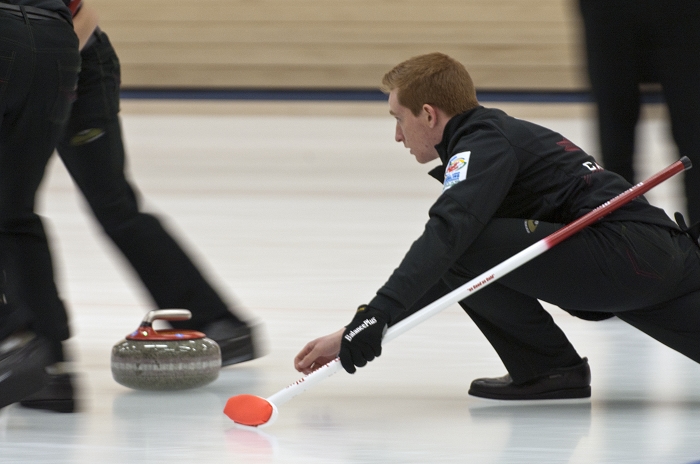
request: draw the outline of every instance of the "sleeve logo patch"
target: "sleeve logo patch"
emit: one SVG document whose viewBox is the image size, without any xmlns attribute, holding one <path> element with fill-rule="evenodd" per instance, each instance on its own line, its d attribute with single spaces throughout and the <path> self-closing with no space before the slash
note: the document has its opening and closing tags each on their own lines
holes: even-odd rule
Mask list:
<svg viewBox="0 0 700 464">
<path fill-rule="evenodd" d="M 459 153 L 450 158 L 446 168 L 443 188 L 443 192 L 458 183 L 466 179 L 469 161 L 471 151 Z"/>
<path fill-rule="evenodd" d="M 581 149 L 572 142 L 565 138 L 564 137 L 561 141 L 556 143 L 558 145 L 562 147 L 566 152 L 581 151 Z"/>
<path fill-rule="evenodd" d="M 529 234 L 534 233 L 537 228 L 539 221 L 537 220 L 526 220 L 524 223 L 526 232 Z"/>
</svg>

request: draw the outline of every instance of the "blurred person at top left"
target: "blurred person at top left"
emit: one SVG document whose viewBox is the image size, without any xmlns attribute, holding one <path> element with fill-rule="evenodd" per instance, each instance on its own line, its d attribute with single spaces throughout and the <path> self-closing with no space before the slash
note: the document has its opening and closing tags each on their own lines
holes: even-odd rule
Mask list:
<svg viewBox="0 0 700 464">
<path fill-rule="evenodd" d="M 77 36 L 72 27 L 72 16 L 66 0 L 1 0 L 0 5 L 0 264 L 4 278 L 4 295 L 13 305 L 0 304 L 0 408 L 21 400 L 43 388 L 48 382 L 47 366 L 59 361 L 61 342 L 70 337 L 67 313 L 54 282 L 53 266 L 47 238 L 41 219 L 34 211 L 36 193 L 42 180 L 47 163 L 64 129 L 75 95 L 80 62 Z"/>
</svg>

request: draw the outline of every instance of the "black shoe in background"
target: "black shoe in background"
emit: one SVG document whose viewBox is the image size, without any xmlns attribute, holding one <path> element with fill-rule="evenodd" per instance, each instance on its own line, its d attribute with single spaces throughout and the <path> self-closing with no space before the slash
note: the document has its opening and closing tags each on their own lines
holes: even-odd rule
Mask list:
<svg viewBox="0 0 700 464">
<path fill-rule="evenodd" d="M 75 412 L 76 408 L 75 393 L 73 383 L 72 374 L 65 373 L 59 374 L 48 374 L 48 382 L 44 388 L 20 401 L 20 405 L 27 408 L 45 410 L 63 413 L 70 413 Z"/>
<path fill-rule="evenodd" d="M 48 379 L 45 367 L 50 364 L 51 354 L 49 343 L 44 339 L 28 332 L 10 336 L 0 342 L 0 408 L 19 401 L 28 396 L 40 390 L 47 384 Z"/>
<path fill-rule="evenodd" d="M 222 367 L 228 366 L 257 358 L 258 354 L 251 329 L 247 324 L 236 323 L 228 319 L 220 319 L 204 326 L 201 330 L 209 338 L 217 342 L 221 350 L 222 362 Z"/>
<path fill-rule="evenodd" d="M 587 359 L 582 357 L 582 362 L 576 366 L 554 369 L 546 374 L 521 384 L 514 384 L 509 374 L 496 378 L 483 378 L 474 380 L 469 390 L 469 395 L 482 398 L 501 400 L 537 400 L 589 398 L 591 394 L 591 374 Z"/>
</svg>

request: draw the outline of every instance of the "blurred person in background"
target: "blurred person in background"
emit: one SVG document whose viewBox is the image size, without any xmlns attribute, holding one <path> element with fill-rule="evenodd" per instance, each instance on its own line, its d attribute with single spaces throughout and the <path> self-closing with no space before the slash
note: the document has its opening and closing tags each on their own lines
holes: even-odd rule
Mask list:
<svg viewBox="0 0 700 464">
<path fill-rule="evenodd" d="M 687 156 L 697 168 L 685 172 L 685 194 L 690 224 L 700 221 L 700 159 L 700 0 L 578 0 L 584 25 L 588 73 L 594 99 L 597 104 L 599 133 L 602 161 L 605 168 L 621 175 L 632 184 L 639 181 L 634 172 L 635 132 L 640 110 L 640 83 L 661 83 L 670 118 L 673 138 L 681 156 Z"/>
<path fill-rule="evenodd" d="M 52 260 L 47 238 L 41 219 L 34 211 L 36 193 L 42 180 L 47 163 L 65 127 L 75 93 L 80 61 L 77 38 L 72 26 L 70 12 L 64 0 L 5 0 L 0 3 L 0 268 L 4 282 L 3 297 L 0 301 L 0 409 L 43 388 L 48 381 L 46 366 L 63 361 L 61 345 L 70 335 L 66 310 L 55 285 Z M 11 305 L 5 304 L 5 298 L 15 303 Z"/>
</svg>

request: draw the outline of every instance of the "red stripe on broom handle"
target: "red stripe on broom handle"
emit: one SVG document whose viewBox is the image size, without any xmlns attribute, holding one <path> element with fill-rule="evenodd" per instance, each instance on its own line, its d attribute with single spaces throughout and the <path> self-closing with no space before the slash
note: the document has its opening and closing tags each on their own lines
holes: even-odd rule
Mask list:
<svg viewBox="0 0 700 464">
<path fill-rule="evenodd" d="M 610 200 L 604 203 L 585 215 L 548 236 L 545 239 L 550 248 L 595 222 L 637 197 L 642 195 L 660 183 L 681 172 L 692 167 L 691 161 L 686 157 L 682 157 L 681 159 L 644 181 L 639 183 Z"/>
</svg>

